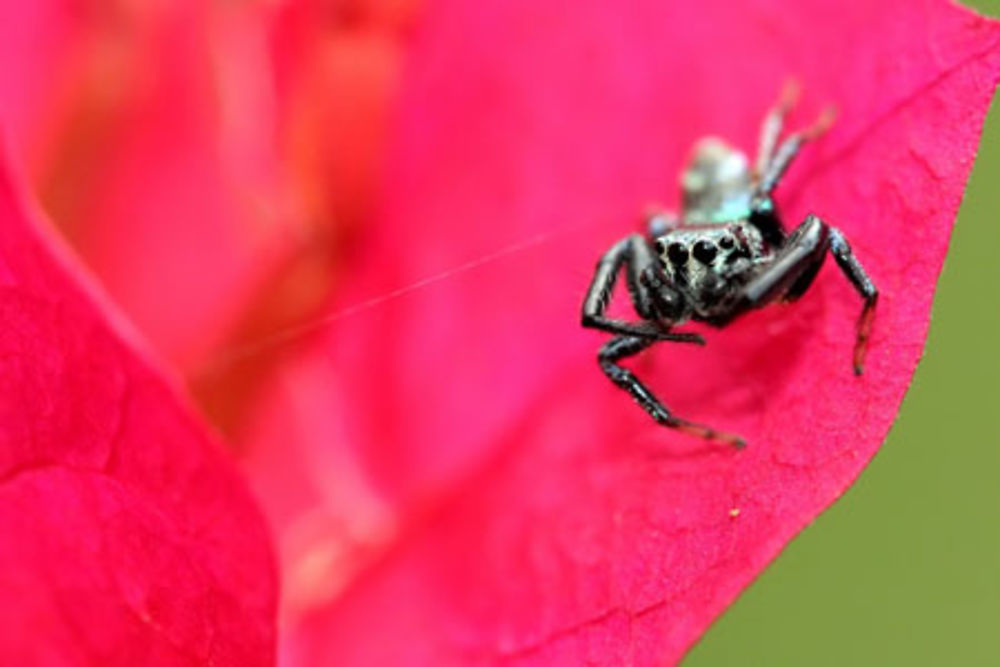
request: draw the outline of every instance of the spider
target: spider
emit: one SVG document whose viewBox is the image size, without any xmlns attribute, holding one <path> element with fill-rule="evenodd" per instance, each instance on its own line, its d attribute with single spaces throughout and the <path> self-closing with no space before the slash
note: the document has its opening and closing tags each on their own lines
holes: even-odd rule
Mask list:
<svg viewBox="0 0 1000 667">
<path fill-rule="evenodd" d="M 803 145 L 825 133 L 832 121 L 832 112 L 824 112 L 812 126 L 787 136 L 780 144 L 784 121 L 798 94 L 791 84 L 763 120 L 755 169 L 750 168 L 745 154 L 712 136 L 698 142 L 682 175 L 682 215 L 678 218 L 660 210 L 647 214 L 648 238 L 635 233 L 617 242 L 600 258 L 582 307 L 582 325 L 616 334 L 599 349 L 598 363 L 612 383 L 625 390 L 657 423 L 698 437 L 728 443 L 740 449 L 746 444 L 742 438 L 676 416 L 631 372 L 618 363 L 660 341 L 705 344 L 700 334 L 674 331 L 674 327 L 692 319 L 722 328 L 744 313 L 776 301 L 791 302 L 801 297 L 812 283 L 829 252 L 864 302 L 857 328 L 853 358 L 854 374 L 861 375 L 879 292 L 854 255 L 844 233 L 811 214 L 791 232 L 786 232 L 771 195 Z M 608 318 L 605 314 L 619 271 L 623 267 L 632 304 L 641 321 L 634 322 Z"/>
</svg>

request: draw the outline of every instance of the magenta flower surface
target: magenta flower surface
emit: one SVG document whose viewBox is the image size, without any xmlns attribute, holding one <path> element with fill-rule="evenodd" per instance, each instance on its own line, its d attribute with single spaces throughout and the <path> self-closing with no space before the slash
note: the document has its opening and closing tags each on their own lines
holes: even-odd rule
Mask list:
<svg viewBox="0 0 1000 667">
<path fill-rule="evenodd" d="M 0 336 L 0 588 L 4 602 L 0 607 L 0 663 L 12 665 L 273 665 L 277 584 L 266 528 L 245 484 L 205 426 L 131 341 L 128 327 L 90 292 L 89 279 L 37 222 L 6 165 L 0 171 L 0 307 L 4 324 Z"/>
<path fill-rule="evenodd" d="M 433 4 L 411 62 L 383 210 L 344 307 L 446 271 L 441 279 L 332 324 L 327 349 L 317 355 L 332 368 L 325 381 L 343 436 L 334 443 L 361 461 L 374 497 L 396 508 L 390 545 L 338 599 L 303 625 L 301 642 L 309 659 L 371 665 L 405 656 L 415 664 L 509 661 L 542 664 L 660 664 L 673 662 L 795 534 L 844 491 L 874 454 L 892 422 L 923 347 L 933 291 L 1000 62 L 997 25 L 946 3 L 660 3 L 575 3 L 572 8 L 532 2 L 468 3 L 457 0 Z M 843 229 L 882 292 L 865 376 L 853 376 L 851 358 L 860 299 L 830 261 L 801 302 L 751 314 L 723 331 L 706 331 L 706 348 L 660 345 L 632 365 L 679 415 L 745 435 L 750 447 L 740 453 L 661 429 L 604 378 L 592 358 L 603 336 L 579 328 L 579 305 L 595 261 L 615 240 L 639 227 L 640 214 L 652 199 L 676 208 L 676 178 L 694 140 L 711 133 L 753 150 L 761 118 L 790 76 L 806 91 L 791 125 L 807 126 L 827 103 L 839 109 L 833 130 L 806 149 L 778 190 L 777 203 L 791 225 L 813 212 Z"/>
</svg>

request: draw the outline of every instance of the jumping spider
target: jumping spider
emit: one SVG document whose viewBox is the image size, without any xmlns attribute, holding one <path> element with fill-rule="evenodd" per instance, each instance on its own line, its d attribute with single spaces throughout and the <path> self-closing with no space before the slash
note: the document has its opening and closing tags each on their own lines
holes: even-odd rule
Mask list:
<svg viewBox="0 0 1000 667">
<path fill-rule="evenodd" d="M 675 416 L 629 371 L 617 363 L 661 340 L 705 344 L 701 335 L 671 330 L 690 319 L 722 328 L 747 311 L 776 301 L 791 302 L 801 297 L 815 279 L 828 251 L 864 301 L 853 355 L 854 373 L 861 375 L 878 294 L 842 233 L 813 214 L 787 234 L 770 195 L 803 145 L 822 134 L 832 122 L 832 114 L 824 113 L 811 127 L 788 136 L 779 145 L 784 119 L 794 102 L 795 90 L 788 86 L 780 101 L 763 120 L 756 166 L 750 170 L 745 154 L 712 137 L 699 141 L 682 176 L 682 214 L 679 220 L 659 210 L 648 215 L 648 239 L 635 233 L 614 244 L 599 260 L 582 308 L 582 325 L 617 334 L 598 351 L 599 366 L 612 382 L 624 390 L 659 424 L 742 448 L 744 439 Z M 633 307 L 642 321 L 630 322 L 606 318 L 605 313 L 618 273 L 623 265 Z"/>
</svg>

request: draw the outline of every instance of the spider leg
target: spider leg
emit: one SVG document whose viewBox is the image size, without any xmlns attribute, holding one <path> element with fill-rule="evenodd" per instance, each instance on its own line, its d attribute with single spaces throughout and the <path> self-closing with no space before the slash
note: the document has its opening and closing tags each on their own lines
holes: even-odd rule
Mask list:
<svg viewBox="0 0 1000 667">
<path fill-rule="evenodd" d="M 864 304 L 857 326 L 857 334 L 853 357 L 854 372 L 857 376 L 862 374 L 878 297 L 878 290 L 860 263 L 854 255 L 848 242 L 840 230 L 830 227 L 830 251 L 841 270 L 864 300 Z"/>
<path fill-rule="evenodd" d="M 741 289 L 740 296 L 726 316 L 712 321 L 714 325 L 723 325 L 747 310 L 761 306 L 779 298 L 790 301 L 797 299 L 807 290 L 821 267 L 828 250 L 832 254 L 839 267 L 865 301 L 858 323 L 853 359 L 854 370 L 859 376 L 862 372 L 879 292 L 853 253 L 841 230 L 829 226 L 815 215 L 809 215 L 789 236 L 786 243 L 768 266 Z"/>
<path fill-rule="evenodd" d="M 737 299 L 728 313 L 712 322 L 718 326 L 726 325 L 737 316 L 750 309 L 761 307 L 779 298 L 795 299 L 805 290 L 823 263 L 829 244 L 829 227 L 817 217 L 811 215 L 789 234 L 783 246 L 760 272 L 741 288 Z"/>
<path fill-rule="evenodd" d="M 783 128 L 785 118 L 797 100 L 799 92 L 799 88 L 796 82 L 789 80 L 785 85 L 777 104 L 769 110 L 761 125 L 758 151 L 755 169 L 755 173 L 759 176 L 764 172 L 774 156 L 774 151 Z"/>
<path fill-rule="evenodd" d="M 797 155 L 804 144 L 817 138 L 827 131 L 831 125 L 835 115 L 832 109 L 827 107 L 812 126 L 791 135 L 784 140 L 763 167 L 759 169 L 760 180 L 757 186 L 757 194 L 767 196 L 771 194 Z"/>
<path fill-rule="evenodd" d="M 603 345 L 598 354 L 598 360 L 602 370 L 614 384 L 628 392 L 637 403 L 658 423 L 704 439 L 721 441 L 738 448 L 745 447 L 745 441 L 738 436 L 718 431 L 704 425 L 694 423 L 674 416 L 644 384 L 629 370 L 619 366 L 617 362 L 627 357 L 634 355 L 653 344 L 656 341 L 630 336 L 616 336 Z"/>
<path fill-rule="evenodd" d="M 690 333 L 672 333 L 655 321 L 658 306 L 662 308 L 667 297 L 660 295 L 654 298 L 642 277 L 643 273 L 653 270 L 656 265 L 656 259 L 648 245 L 640 235 L 634 234 L 618 242 L 602 256 L 597 265 L 594 276 L 585 298 L 582 310 L 582 325 L 617 334 L 636 337 L 651 341 L 659 340 L 705 344 L 701 335 Z M 643 322 L 628 322 L 604 317 L 619 272 L 624 264 L 626 268 L 626 280 L 632 303 Z M 675 293 L 670 296 L 677 301 L 682 297 Z"/>
</svg>

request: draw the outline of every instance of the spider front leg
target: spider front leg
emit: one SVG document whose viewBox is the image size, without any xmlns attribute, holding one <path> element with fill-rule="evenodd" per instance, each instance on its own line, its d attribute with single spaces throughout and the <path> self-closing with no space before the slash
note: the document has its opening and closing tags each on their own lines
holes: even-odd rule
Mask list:
<svg viewBox="0 0 1000 667">
<path fill-rule="evenodd" d="M 599 261 L 582 307 L 582 325 L 617 334 L 635 337 L 650 341 L 658 340 L 704 344 L 703 338 L 699 334 L 671 332 L 658 321 L 665 319 L 664 308 L 678 306 L 681 296 L 674 291 L 666 290 L 654 295 L 641 276 L 655 273 L 658 269 L 655 257 L 644 239 L 639 234 L 633 234 L 612 246 Z M 611 298 L 618 274 L 623 265 L 625 266 L 627 286 L 635 310 L 644 322 L 630 322 L 604 317 Z"/>
<path fill-rule="evenodd" d="M 878 294 L 876 287 L 855 256 L 842 232 L 828 225 L 815 215 L 808 215 L 801 225 L 789 235 L 785 244 L 766 268 L 742 288 L 740 296 L 727 316 L 712 322 L 722 326 L 747 310 L 765 305 L 776 299 L 791 301 L 798 299 L 808 288 L 820 269 L 828 251 L 832 254 L 841 270 L 865 302 L 858 323 L 853 358 L 854 373 L 862 375 Z"/>
<path fill-rule="evenodd" d="M 830 227 L 830 250 L 838 265 L 859 294 L 864 298 L 864 304 L 857 326 L 857 336 L 853 358 L 854 371 L 857 376 L 862 374 L 878 297 L 878 290 L 860 263 L 854 255 L 846 238 L 838 229 Z"/>
<path fill-rule="evenodd" d="M 627 391 L 640 406 L 658 423 L 704 439 L 721 441 L 738 448 L 745 447 L 745 441 L 738 436 L 718 431 L 709 427 L 691 422 L 674 416 L 644 384 L 629 370 L 617 365 L 620 360 L 636 354 L 657 341 L 629 336 L 616 336 L 603 345 L 598 354 L 598 360 L 602 370 L 614 384 Z"/>
</svg>

